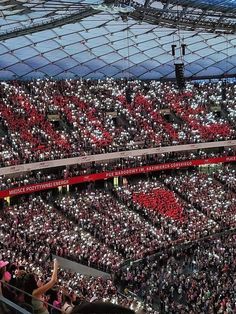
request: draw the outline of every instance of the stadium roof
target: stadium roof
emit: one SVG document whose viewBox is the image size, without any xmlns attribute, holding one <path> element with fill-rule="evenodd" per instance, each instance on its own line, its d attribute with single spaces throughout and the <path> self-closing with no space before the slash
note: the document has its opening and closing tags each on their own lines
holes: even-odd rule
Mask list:
<svg viewBox="0 0 236 314">
<path fill-rule="evenodd" d="M 186 77 L 234 76 L 236 72 L 236 0 L 167 0 L 163 1 L 147 0 L 104 0 L 0 0 L 0 76 L 1 80 L 10 79 L 26 79 L 52 77 L 59 79 L 80 77 L 89 78 L 121 77 L 147 79 L 168 79 L 174 77 L 174 63 L 184 61 Z M 181 56 L 181 44 L 186 44 L 186 56 Z M 172 57 L 172 44 L 176 45 L 176 56 Z"/>
</svg>

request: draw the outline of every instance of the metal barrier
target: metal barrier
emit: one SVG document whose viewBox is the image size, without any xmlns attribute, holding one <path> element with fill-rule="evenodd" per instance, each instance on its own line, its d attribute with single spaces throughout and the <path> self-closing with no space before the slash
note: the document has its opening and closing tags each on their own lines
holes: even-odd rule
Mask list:
<svg viewBox="0 0 236 314">
<path fill-rule="evenodd" d="M 211 142 L 191 144 L 180 145 L 151 148 L 132 150 L 126 150 L 115 152 L 102 154 L 88 155 L 78 157 L 74 157 L 54 160 L 43 161 L 26 164 L 22 164 L 4 167 L 0 167 L 0 175 L 14 174 L 23 172 L 27 172 L 35 170 L 39 170 L 56 167 L 67 166 L 78 164 L 83 164 L 93 162 L 98 162 L 110 160 L 115 160 L 121 158 L 127 158 L 132 157 L 143 156 L 176 152 L 189 151 L 203 149 L 211 148 L 230 147 L 236 147 L 236 140 L 227 140 L 225 141 Z"/>
<path fill-rule="evenodd" d="M 2 295 L 0 295 L 0 305 L 3 307 L 0 307 L 0 314 L 6 314 L 19 314 L 17 313 L 27 314 L 31 313 L 34 314 L 34 311 L 33 306 L 27 303 L 20 303 L 18 304 L 13 302 L 6 298 Z M 33 299 L 38 300 L 38 299 L 21 289 L 20 289 L 1 280 L 0 281 L 1 284 L 4 288 L 4 286 L 8 287 L 11 291 L 14 291 L 30 297 Z M 49 309 L 49 313 L 55 310 L 58 314 L 58 312 L 62 313 L 62 310 L 45 301 L 41 301 L 46 305 L 47 305 Z"/>
<path fill-rule="evenodd" d="M 14 303 L 1 295 L 0 296 L 0 313 L 3 314 L 26 314 L 35 313 L 32 311 L 28 311 L 22 307 Z"/>
<path fill-rule="evenodd" d="M 161 249 L 160 251 L 149 256 L 148 259 L 150 261 L 154 260 L 159 256 L 163 254 L 163 252 L 171 252 L 183 250 L 197 243 L 208 240 L 211 240 L 217 237 L 219 237 L 223 235 L 234 234 L 236 233 L 236 228 L 234 227 L 230 229 L 229 229 L 219 232 L 209 235 L 205 236 L 195 240 L 189 240 L 186 242 L 175 244 L 173 243 L 164 249 Z M 141 259 L 140 259 L 133 261 L 129 259 L 124 262 L 122 266 L 122 269 L 124 269 L 124 267 L 129 267 L 131 262 L 133 266 L 141 264 L 144 260 L 144 258 Z"/>
</svg>

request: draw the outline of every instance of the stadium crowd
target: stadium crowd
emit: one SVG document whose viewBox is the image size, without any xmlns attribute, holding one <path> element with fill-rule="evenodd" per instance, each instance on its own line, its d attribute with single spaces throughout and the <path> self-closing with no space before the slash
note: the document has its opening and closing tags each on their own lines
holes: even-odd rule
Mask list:
<svg viewBox="0 0 236 314">
<path fill-rule="evenodd" d="M 236 171 L 232 167 L 228 166 L 221 169 L 214 174 L 215 178 L 224 184 L 231 190 L 235 192 L 236 192 Z"/>
<path fill-rule="evenodd" d="M 130 208 L 134 210 L 154 224 L 158 231 L 159 246 L 160 245 L 165 248 L 181 242 L 187 242 L 219 231 L 219 225 L 214 221 L 203 213 L 199 211 L 192 205 L 185 201 L 172 191 L 170 190 L 159 181 L 154 179 L 155 180 L 143 180 L 135 184 L 129 184 L 124 187 L 118 187 L 116 191 L 118 198 Z"/>
<path fill-rule="evenodd" d="M 177 175 L 164 175 L 164 182 L 169 186 L 176 191 L 185 199 L 191 204 L 197 208 L 201 211 L 208 217 L 212 219 L 218 223 L 221 227 L 230 226 L 236 226 L 236 195 L 234 192 L 227 188 L 220 182 L 213 177 L 215 176 L 209 176 L 209 174 L 204 173 L 200 173 L 196 171 L 189 172 L 191 173 L 186 172 L 180 173 L 179 171 Z M 220 177 L 224 172 L 223 170 L 219 174 Z"/>
<path fill-rule="evenodd" d="M 231 234 L 225 234 L 215 237 L 209 237 L 202 241 L 193 243 L 185 248 L 175 250 L 166 251 L 151 259 L 147 258 L 138 263 L 134 263 L 125 268 L 119 273 L 118 277 L 122 284 L 132 290 L 149 304 L 159 304 L 160 313 L 177 314 L 188 313 L 192 314 L 199 313 L 228 313 L 232 314 L 236 312 L 236 302 L 235 295 L 236 283 L 235 279 L 236 267 L 235 259 L 236 243 L 236 233 Z"/>
<path fill-rule="evenodd" d="M 152 224 L 141 217 L 136 213 L 127 209 L 127 207 L 118 202 L 113 196 L 103 191 L 97 190 L 93 192 L 77 193 L 74 195 L 68 195 L 56 201 L 58 206 L 66 216 L 71 218 L 85 230 L 90 232 L 95 237 L 112 249 L 119 252 L 126 259 L 136 259 L 141 258 L 146 254 L 151 254 L 160 245 L 160 241 L 157 236 L 158 231 Z"/>
<path fill-rule="evenodd" d="M 73 260 L 108 271 L 113 271 L 119 267 L 123 260 L 121 255 L 114 250 L 109 249 L 107 245 L 98 241 L 87 232 L 84 231 L 71 221 L 60 215 L 58 211 L 46 202 L 39 196 L 34 197 L 30 196 L 29 202 L 22 202 L 22 204 L 5 207 L 4 211 L 1 215 L 1 223 L 2 241 L 20 256 L 22 254 L 26 255 L 31 261 L 39 260 L 48 256 L 50 252 L 59 256 L 66 257 Z M 48 245 L 45 247 L 45 242 Z"/>
<path fill-rule="evenodd" d="M 232 182 L 236 181 L 231 168 L 227 166 L 217 171 L 211 176 L 193 171 L 189 172 L 183 171 L 177 176 L 173 170 L 171 174 L 162 174 L 159 178 L 145 179 L 128 183 L 111 191 L 93 190 L 80 191 L 55 198 L 49 193 L 38 195 L 31 195 L 14 205 L 4 207 L 0 214 L 0 235 L 1 239 L 0 260 L 12 261 L 14 273 L 10 272 L 13 278 L 19 270 L 34 271 L 43 283 L 49 280 L 53 254 L 86 264 L 115 274 L 113 280 L 83 276 L 69 271 L 61 271 L 58 276 L 59 286 L 51 302 L 58 307 L 62 306 L 61 294 L 79 302 L 83 300 L 103 300 L 121 304 L 132 308 L 137 300 L 134 296 L 123 297 L 118 291 L 131 291 L 146 303 L 146 312 L 151 314 L 166 313 L 199 313 L 204 310 L 210 313 L 234 313 L 235 301 L 233 297 L 235 265 L 235 237 L 225 236 L 209 242 L 208 238 L 235 226 L 235 202 Z M 20 295 L 9 295 L 16 302 L 23 302 Z M 190 189 L 194 198 L 189 198 Z M 23 287 L 23 282 L 19 281 L 19 287 Z M 231 180 L 226 180 L 228 173 Z M 209 282 L 212 276 L 214 283 Z M 216 282 L 221 283 L 218 289 Z M 232 184 L 224 184 L 224 180 Z M 208 237 L 207 241 L 201 240 Z M 214 195 L 213 190 L 218 191 Z M 154 253 L 154 257 L 149 257 Z"/>
<path fill-rule="evenodd" d="M 123 260 L 122 256 L 118 253 L 114 246 L 112 251 L 106 243 L 99 242 L 87 232 L 83 230 L 76 224 L 66 218 L 50 206 L 46 204 L 40 196 L 30 197 L 28 201 L 22 202 L 22 205 L 14 205 L 9 207 L 5 207 L 0 218 L 1 222 L 0 227 L 1 246 L 0 253 L 1 259 L 5 261 L 12 261 L 14 271 L 10 275 L 15 277 L 16 271 L 24 269 L 27 273 L 33 271 L 42 282 L 48 281 L 50 276 L 50 267 L 53 254 L 71 259 L 107 271 L 115 272 L 121 264 Z M 68 295 L 72 298 L 72 292 L 77 296 L 76 299 L 80 302 L 84 300 L 90 301 L 101 300 L 120 304 L 126 307 L 132 307 L 137 300 L 133 297 L 125 297 L 120 294 L 111 279 L 88 277 L 76 273 L 65 271 L 61 271 L 59 275 L 59 284 L 63 289 L 64 294 Z M 20 295 L 5 290 L 5 296 L 10 298 L 15 302 L 25 302 L 24 298 Z M 59 294 L 54 294 L 55 300 L 50 300 L 54 305 L 59 306 L 56 301 L 60 301 Z M 17 287 L 22 289 L 24 286 L 23 279 L 18 282 Z M 155 313 L 150 307 L 148 313 Z"/>
<path fill-rule="evenodd" d="M 236 92 L 236 88 L 234 84 L 228 84 L 225 88 L 226 92 L 225 99 L 223 102 L 223 108 L 227 111 L 228 115 L 229 118 L 232 125 L 234 125 L 236 120 L 236 114 L 235 107 L 235 103 L 233 98 Z"/>
<path fill-rule="evenodd" d="M 141 304 L 135 296 L 121 294 L 113 282 L 112 278 L 95 277 L 91 275 L 82 275 L 76 272 L 60 268 L 59 272 L 53 286 L 47 290 L 40 300 L 40 308 L 44 306 L 44 313 L 70 313 L 76 305 L 86 302 L 99 302 L 97 301 L 109 302 L 123 306 L 126 308 L 139 308 Z M 20 255 L 16 252 L 10 250 L 10 247 L 1 247 L 0 252 L 1 259 L 0 264 L 1 279 L 0 286 L 0 294 L 7 298 L 11 301 L 32 312 L 38 310 L 24 292 L 31 293 L 31 278 L 32 274 L 37 280 L 39 287 L 50 282 L 52 261 L 47 258 L 33 261 L 23 254 Z M 148 314 L 156 314 L 157 312 L 153 310 L 151 306 L 146 306 Z M 9 313 L 9 310 L 1 307 L 2 303 L 0 306 L 1 313 Z M 4 283 L 12 285 L 10 286 L 4 284 Z M 14 289 L 14 287 L 22 291 Z"/>
<path fill-rule="evenodd" d="M 203 159 L 235 155 L 235 150 L 229 147 L 230 148 L 220 150 L 213 152 L 214 151 L 201 150 L 186 152 L 173 152 L 169 153 L 152 155 L 132 157 L 105 161 L 101 162 L 80 164 L 67 167 L 63 167 L 37 170 L 13 175 L 0 175 L 0 190 L 4 190 L 17 187 L 60 179 L 67 179 L 76 176 L 92 174 L 102 172 L 118 170 L 139 167 L 145 165 L 152 165 L 162 163 L 174 162 L 198 159 Z"/>
<path fill-rule="evenodd" d="M 129 289 L 147 304 L 146 313 L 155 314 L 236 313 L 235 289 L 236 252 L 236 234 L 227 235 L 228 229 L 236 227 L 236 186 L 235 171 L 227 166 L 210 175 L 191 170 L 161 174 L 159 178 L 143 179 L 109 191 L 89 190 L 52 198 L 50 192 L 23 198 L 13 205 L 5 204 L 0 213 L 0 279 L 25 290 L 29 272 L 34 272 L 41 288 L 46 281 L 59 284 L 56 290 L 43 300 L 48 301 L 60 309 L 67 303 L 71 310 L 75 304 L 84 301 L 104 300 L 134 308 L 138 300 L 134 296 L 124 297 L 118 292 L 118 288 Z M 103 81 L 79 80 L 52 81 L 47 79 L 30 82 L 0 82 L 0 167 L 17 164 L 133 149 L 235 139 L 235 84 L 225 86 L 226 97 L 222 100 L 222 82 L 187 84 L 185 91 L 180 93 L 172 83 L 148 82 L 107 79 Z M 156 163 L 216 156 L 223 153 L 199 151 L 194 152 L 131 158 L 97 164 L 79 165 L 68 168 L 21 174 L 17 177 L 5 176 L 0 177 L 0 190 L 4 189 L 79 175 Z M 51 266 L 53 254 L 115 274 L 112 279 L 88 277 L 62 269 L 55 280 L 55 270 L 58 266 L 56 262 L 51 280 Z M 19 304 L 27 302 L 21 294 L 15 293 L 0 283 L 0 293 Z M 222 154 L 235 153 L 231 150 Z"/>
<path fill-rule="evenodd" d="M 38 80 L 30 82 L 23 82 L 15 81 L 11 83 L 1 82 L 0 87 L 0 127 L 1 131 L 0 148 L 0 166 L 7 166 L 16 164 L 86 155 L 124 150 L 180 144 L 195 143 L 231 139 L 235 137 L 235 130 L 233 126 L 221 112 L 220 107 L 221 83 L 189 84 L 184 92 L 180 94 L 172 83 L 149 82 L 133 81 L 129 82 L 109 79 L 104 81 L 76 80 L 55 81 L 47 80 Z M 230 108 L 229 116 L 236 110 L 232 103 L 235 95 L 234 89 L 230 88 L 227 97 Z M 211 108 L 215 106 L 219 107 L 217 113 Z M 164 110 L 168 116 L 167 119 L 160 109 Z M 127 96 L 127 86 L 129 86 L 129 93 Z"/>
</svg>

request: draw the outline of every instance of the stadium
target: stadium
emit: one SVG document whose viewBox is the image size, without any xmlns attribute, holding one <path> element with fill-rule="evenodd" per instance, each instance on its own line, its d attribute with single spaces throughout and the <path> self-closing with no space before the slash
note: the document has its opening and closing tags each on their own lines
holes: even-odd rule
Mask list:
<svg viewBox="0 0 236 314">
<path fill-rule="evenodd" d="M 236 313 L 236 53 L 236 1 L 229 0 L 0 0 L 0 253 L 0 314 L 64 314 L 68 313 L 135 314 L 232 314 Z"/>
</svg>

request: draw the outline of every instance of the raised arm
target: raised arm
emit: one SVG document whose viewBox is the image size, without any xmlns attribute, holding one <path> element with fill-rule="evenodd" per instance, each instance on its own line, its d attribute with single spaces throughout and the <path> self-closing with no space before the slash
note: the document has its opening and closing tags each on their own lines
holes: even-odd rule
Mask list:
<svg viewBox="0 0 236 314">
<path fill-rule="evenodd" d="M 34 297 L 38 297 L 42 295 L 47 291 L 54 286 L 57 281 L 57 275 L 59 264 L 57 260 L 58 259 L 54 259 L 54 264 L 52 276 L 49 282 L 42 286 L 34 290 L 32 294 Z"/>
</svg>

